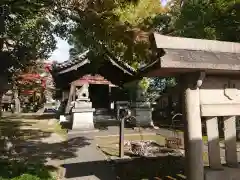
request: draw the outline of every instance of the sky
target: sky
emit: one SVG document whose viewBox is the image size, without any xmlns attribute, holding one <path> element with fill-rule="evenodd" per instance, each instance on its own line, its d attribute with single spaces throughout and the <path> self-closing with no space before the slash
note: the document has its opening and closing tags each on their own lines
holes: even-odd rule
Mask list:
<svg viewBox="0 0 240 180">
<path fill-rule="evenodd" d="M 69 59 L 69 49 L 71 48 L 69 44 L 64 40 L 58 37 L 56 37 L 57 43 L 57 47 L 55 51 L 54 51 L 49 59 L 51 61 L 55 61 L 62 62 Z M 160 0 L 160 1 L 163 7 L 164 6 L 165 6 L 168 0 Z"/>
<path fill-rule="evenodd" d="M 163 7 L 164 6 L 167 4 L 167 0 L 160 0 L 160 1 Z"/>
<path fill-rule="evenodd" d="M 57 48 L 53 52 L 49 59 L 51 61 L 55 61 L 62 62 L 69 59 L 69 49 L 71 48 L 67 41 L 64 40 L 58 37 L 55 37 L 57 41 Z"/>
</svg>

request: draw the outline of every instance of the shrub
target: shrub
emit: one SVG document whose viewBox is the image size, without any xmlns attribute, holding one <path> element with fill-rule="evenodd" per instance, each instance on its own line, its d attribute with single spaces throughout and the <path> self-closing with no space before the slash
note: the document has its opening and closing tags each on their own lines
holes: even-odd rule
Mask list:
<svg viewBox="0 0 240 180">
<path fill-rule="evenodd" d="M 41 180 L 39 177 L 28 174 L 23 174 L 23 175 L 16 177 L 10 180 Z"/>
</svg>

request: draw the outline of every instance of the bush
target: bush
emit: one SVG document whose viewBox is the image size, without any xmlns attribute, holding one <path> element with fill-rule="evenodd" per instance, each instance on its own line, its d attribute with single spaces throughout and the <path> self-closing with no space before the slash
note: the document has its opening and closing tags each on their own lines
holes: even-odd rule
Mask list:
<svg viewBox="0 0 240 180">
<path fill-rule="evenodd" d="M 16 177 L 10 180 L 41 180 L 39 177 L 28 174 L 24 174 L 18 177 Z"/>
</svg>

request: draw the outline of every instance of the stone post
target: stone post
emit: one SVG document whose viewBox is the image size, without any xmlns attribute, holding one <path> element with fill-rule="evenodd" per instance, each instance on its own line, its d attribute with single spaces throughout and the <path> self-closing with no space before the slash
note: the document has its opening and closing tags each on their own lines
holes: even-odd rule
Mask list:
<svg viewBox="0 0 240 180">
<path fill-rule="evenodd" d="M 148 103 L 145 99 L 143 89 L 140 87 L 139 82 L 141 81 L 137 81 L 136 84 L 136 101 L 132 104 L 133 114 L 136 118 L 136 125 L 139 126 L 153 126 L 152 118 L 152 114 L 151 105 L 149 101 Z"/>
<path fill-rule="evenodd" d="M 228 117 L 224 117 L 224 130 L 225 146 L 225 150 L 226 162 L 228 166 L 237 167 L 238 165 L 237 151 L 236 142 L 236 117 L 234 116 L 230 116 Z"/>
<path fill-rule="evenodd" d="M 194 87 L 194 85 L 198 81 L 190 81 L 185 77 L 182 82 L 184 82 L 189 83 L 185 85 L 184 92 L 183 91 L 184 97 L 184 117 L 186 118 L 185 123 L 185 137 L 184 137 L 186 161 L 187 162 L 186 171 L 187 179 L 190 180 L 204 180 L 204 174 L 203 153 L 202 131 L 201 117 L 200 114 L 199 87 Z"/>
<path fill-rule="evenodd" d="M 220 151 L 219 138 L 218 121 L 217 117 L 207 117 L 206 124 L 208 140 L 208 150 L 209 164 L 212 169 L 221 169 L 222 166 L 221 165 Z"/>
<path fill-rule="evenodd" d="M 21 107 L 19 98 L 18 94 L 18 90 L 16 88 L 14 91 L 14 95 L 15 107 L 15 111 L 16 113 L 20 113 L 21 111 Z"/>
</svg>

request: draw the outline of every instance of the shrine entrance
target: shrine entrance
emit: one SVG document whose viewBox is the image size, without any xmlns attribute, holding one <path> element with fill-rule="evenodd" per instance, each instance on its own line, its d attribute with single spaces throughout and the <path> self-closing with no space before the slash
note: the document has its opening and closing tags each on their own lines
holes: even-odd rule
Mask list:
<svg viewBox="0 0 240 180">
<path fill-rule="evenodd" d="M 96 109 L 107 109 L 111 106 L 109 106 L 110 100 L 109 87 L 110 89 L 109 85 L 99 84 L 90 84 L 89 87 L 89 93 L 90 99 L 92 103 L 92 107 Z"/>
<path fill-rule="evenodd" d="M 100 75 L 92 75 L 88 74 L 73 82 L 72 85 L 77 86 L 75 87 L 80 87 L 84 85 L 88 85 L 89 98 L 92 104 L 92 108 L 94 108 L 97 110 L 101 111 L 110 112 L 111 94 L 111 88 L 116 87 L 112 83 Z"/>
</svg>

